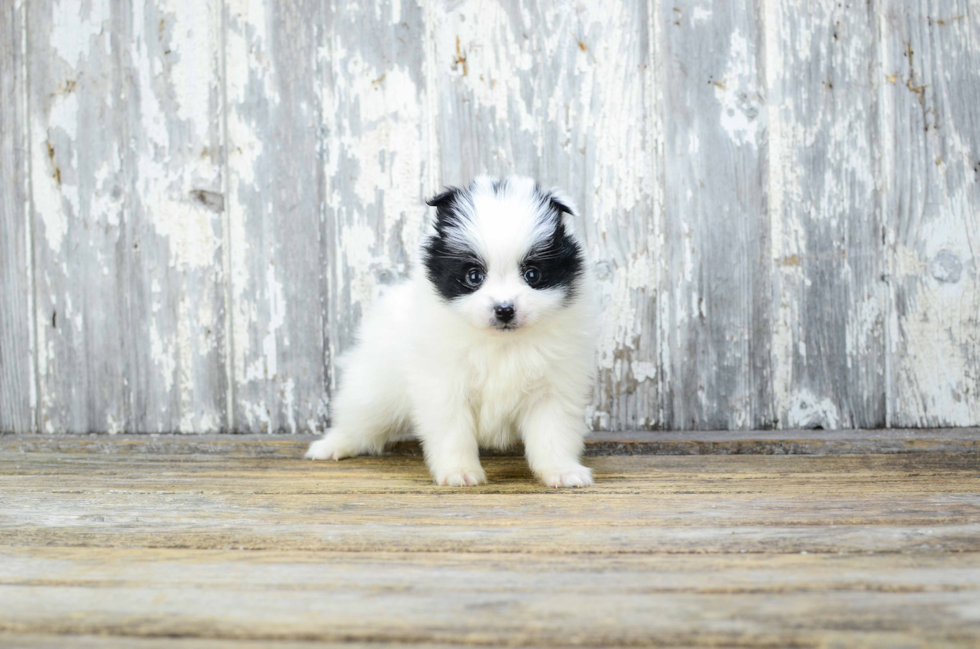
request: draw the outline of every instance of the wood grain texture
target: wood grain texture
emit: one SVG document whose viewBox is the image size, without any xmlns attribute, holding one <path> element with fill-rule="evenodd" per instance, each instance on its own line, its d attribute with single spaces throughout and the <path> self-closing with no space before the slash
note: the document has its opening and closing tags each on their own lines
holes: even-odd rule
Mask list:
<svg viewBox="0 0 980 649">
<path fill-rule="evenodd" d="M 330 368 L 331 388 L 336 386 L 336 357 L 352 345 L 362 316 L 387 287 L 408 277 L 422 233 L 426 198 L 436 193 L 431 155 L 435 146 L 430 101 L 431 86 L 426 49 L 432 17 L 425 4 L 373 0 L 355 12 L 344 2 L 331 2 L 325 14 L 326 43 L 318 54 L 319 86 L 323 104 L 322 148 L 326 188 L 324 255 L 328 288 L 325 306 L 330 336 L 326 359 Z"/>
<path fill-rule="evenodd" d="M 976 108 L 980 101 L 980 9 L 976 2 L 957 1 L 944 3 L 884 1 L 880 17 L 882 38 L 884 154 L 883 182 L 886 188 L 887 236 L 891 282 L 889 418 L 894 425 L 921 426 L 940 421 L 952 426 L 980 418 L 980 281 L 977 257 L 980 244 L 980 122 Z"/>
<path fill-rule="evenodd" d="M 31 140 L 38 325 L 39 428 L 48 432 L 220 430 L 224 426 L 224 363 L 219 344 L 224 294 L 220 269 L 221 225 L 218 109 L 218 59 L 213 55 L 221 32 L 216 2 L 130 4 L 97 0 L 90 3 L 30 3 Z"/>
<path fill-rule="evenodd" d="M 107 640 L 179 636 L 185 639 L 306 642 L 385 642 L 389 646 L 423 646 L 443 642 L 455 646 L 692 646 L 737 644 L 744 647 L 835 644 L 872 646 L 919 645 L 970 646 L 979 632 L 968 612 L 976 595 L 977 563 L 970 557 L 865 557 L 653 556 L 623 558 L 582 555 L 559 558 L 503 554 L 470 555 L 448 554 L 396 556 L 380 553 L 339 554 L 176 550 L 16 549 L 0 553 L 9 567 L 0 572 L 0 598 L 10 603 L 0 624 L 18 646 L 21 633 L 102 634 Z"/>
<path fill-rule="evenodd" d="M 596 430 L 717 429 L 975 425 L 980 423 L 980 290 L 976 254 L 980 223 L 980 129 L 974 108 L 980 98 L 980 12 L 975 1 L 877 0 L 860 6 L 759 0 L 732 8 L 627 0 L 613 2 L 374 0 L 365 3 L 253 0 L 43 0 L 9 4 L 3 9 L 1 171 L 0 431 L 322 433 L 337 380 L 337 359 L 354 341 L 358 324 L 383 290 L 408 274 L 427 214 L 424 197 L 481 173 L 525 173 L 568 192 L 581 209 L 577 224 L 595 264 L 602 329 L 597 340 L 598 379 L 587 419 Z"/>
<path fill-rule="evenodd" d="M 310 643 L 302 641 L 223 639 L 206 639 L 199 637 L 178 637 L 88 636 L 72 634 L 70 646 L 86 649 L 126 648 L 149 649 L 167 649 L 171 647 L 191 647 L 203 649 L 223 649 L 245 647 L 288 649 L 303 647 L 309 647 Z M 38 649 L 42 648 L 59 649 L 66 646 L 66 636 L 51 635 L 43 632 L 36 634 L 10 634 L 0 633 L 0 644 L 10 644 L 16 641 L 18 647 L 29 649 Z M 325 649 L 382 649 L 391 647 L 391 643 L 381 642 L 326 642 L 316 641 L 315 646 Z M 411 643 L 411 646 L 421 649 L 455 649 L 466 645 L 457 645 L 437 643 Z"/>
<path fill-rule="evenodd" d="M 115 444 L 147 450 L 62 452 L 0 449 L 0 642 L 42 646 L 56 635 L 102 636 L 92 646 L 161 638 L 190 641 L 383 642 L 393 645 L 646 646 L 699 644 L 757 646 L 976 644 L 980 637 L 975 607 L 980 571 L 980 493 L 977 488 L 978 454 L 916 454 L 825 457 L 598 457 L 587 460 L 598 476 L 595 487 L 557 492 L 535 484 L 521 457 L 484 458 L 490 485 L 447 490 L 433 485 L 419 457 L 362 458 L 335 463 L 311 463 L 274 453 L 214 454 L 188 440 L 192 453 L 157 454 L 142 440 Z M 280 447 L 285 441 L 251 439 L 250 445 Z"/>
<path fill-rule="evenodd" d="M 772 357 L 774 414 L 783 427 L 857 428 L 885 426 L 887 293 L 880 194 L 879 73 L 874 2 L 861 8 L 828 1 L 806 3 L 782 2 L 766 3 L 769 158 L 769 207 L 771 215 L 774 312 Z"/>
<path fill-rule="evenodd" d="M 119 34 L 121 48 L 132 42 L 128 52 L 131 68 L 119 103 L 126 108 L 125 134 L 128 140 L 120 166 L 124 174 L 124 235 L 128 277 L 125 289 L 132 346 L 126 380 L 130 394 L 131 418 L 126 429 L 137 431 L 228 431 L 226 358 L 224 345 L 226 296 L 222 258 L 224 235 L 222 92 L 222 2 L 218 0 L 164 0 L 150 3 L 123 3 L 118 11 L 130 22 L 130 31 Z M 108 189 L 98 187 L 96 197 Z"/>
<path fill-rule="evenodd" d="M 759 3 L 747 3 L 707 10 L 666 4 L 662 6 L 660 18 L 664 37 L 664 67 L 665 194 L 663 298 L 667 301 L 663 325 L 664 423 L 667 428 L 767 428 L 774 425 L 771 362 L 772 297 L 770 257 L 770 216 L 767 198 L 767 127 L 763 23 Z"/>
<path fill-rule="evenodd" d="M 225 36 L 229 194 L 228 234 L 232 325 L 233 422 L 236 432 L 289 432 L 322 430 L 327 405 L 326 382 L 327 372 L 325 311 L 324 194 L 320 135 L 322 122 L 318 52 L 325 35 L 322 8 L 317 2 L 228 2 Z"/>
<path fill-rule="evenodd" d="M 85 12 L 79 3 L 32 2 L 29 6 L 29 52 L 31 171 L 36 276 L 37 357 L 39 397 L 38 427 L 44 431 L 71 431 L 118 430 L 126 424 L 136 428 L 131 406 L 132 384 L 127 380 L 134 350 L 128 311 L 132 259 L 126 247 L 127 208 L 133 197 L 127 195 L 122 161 L 126 156 L 126 104 L 123 100 L 124 72 L 130 67 L 111 55 L 113 38 L 120 47 L 130 23 L 106 0 L 89 3 Z"/>
<path fill-rule="evenodd" d="M 33 286 L 29 197 L 29 162 L 26 90 L 26 3 L 6 2 L 0 9 L 0 432 L 35 430 L 36 394 L 35 390 L 33 336 L 34 319 L 32 314 Z"/>
</svg>

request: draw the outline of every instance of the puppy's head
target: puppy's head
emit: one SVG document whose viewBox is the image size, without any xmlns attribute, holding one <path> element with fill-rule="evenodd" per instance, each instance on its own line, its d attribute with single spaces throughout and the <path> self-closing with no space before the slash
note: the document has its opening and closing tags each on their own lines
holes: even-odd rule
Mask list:
<svg viewBox="0 0 980 649">
<path fill-rule="evenodd" d="M 427 278 L 439 296 L 459 315 L 478 328 L 505 332 L 519 330 L 545 320 L 571 304 L 580 288 L 585 265 L 582 247 L 573 235 L 571 222 L 574 212 L 569 201 L 552 191 L 543 191 L 529 178 L 513 177 L 500 180 L 479 177 L 466 188 L 451 188 L 427 201 L 437 209 L 433 232 L 424 243 L 422 256 Z"/>
</svg>

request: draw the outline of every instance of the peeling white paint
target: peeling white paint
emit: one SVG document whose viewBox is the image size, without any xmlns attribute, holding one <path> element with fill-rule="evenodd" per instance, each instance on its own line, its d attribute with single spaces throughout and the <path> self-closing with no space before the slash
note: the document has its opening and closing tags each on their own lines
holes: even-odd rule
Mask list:
<svg viewBox="0 0 980 649">
<path fill-rule="evenodd" d="M 203 269 L 214 266 L 221 243 L 213 212 L 201 205 L 192 203 L 190 198 L 183 198 L 179 192 L 173 189 L 160 191 L 160 186 L 167 182 L 167 177 L 157 165 L 142 159 L 140 163 L 140 183 L 144 189 L 142 200 L 146 210 L 153 214 L 152 224 L 157 233 L 169 241 L 172 266 L 179 270 L 198 268 Z"/>
<path fill-rule="evenodd" d="M 266 279 L 268 323 L 266 332 L 262 345 L 265 362 L 263 378 L 270 379 L 276 379 L 278 375 L 278 360 L 277 345 L 280 329 L 285 321 L 286 305 L 284 300 L 282 283 L 277 279 L 274 265 L 270 264 L 267 269 Z"/>
<path fill-rule="evenodd" d="M 180 432 L 193 432 L 197 429 L 194 418 L 198 404 L 194 403 L 195 385 L 193 370 L 195 366 L 192 356 L 193 352 L 192 325 L 197 325 L 198 321 L 194 316 L 185 294 L 178 305 L 177 330 L 176 339 L 178 367 L 178 381 L 181 417 L 178 425 Z"/>
<path fill-rule="evenodd" d="M 835 2 L 823 0 L 801 10 L 790 2 L 766 2 L 766 67 L 768 142 L 774 312 L 771 348 L 774 408 L 780 427 L 789 426 L 790 412 L 797 407 L 798 386 L 805 385 L 821 399 L 841 400 L 839 426 L 875 425 L 880 415 L 875 397 L 886 386 L 885 371 L 868 370 L 885 361 L 883 347 L 887 293 L 873 262 L 880 253 L 879 233 L 854 227 L 856 223 L 874 223 L 877 207 L 876 157 L 881 155 L 868 119 L 875 115 L 875 94 L 865 91 L 872 53 L 866 15 L 843 11 Z M 844 324 L 840 332 L 829 335 L 825 328 L 840 318 Z M 822 314 L 813 313 L 821 298 L 827 303 Z M 831 291 L 845 291 L 839 300 Z M 843 343 L 840 357 L 833 349 Z"/>
<path fill-rule="evenodd" d="M 791 389 L 793 385 L 793 344 L 797 333 L 798 305 L 794 299 L 803 280 L 802 267 L 798 264 L 786 264 L 781 261 L 801 255 L 801 230 L 796 211 L 787 203 L 785 186 L 793 187 L 792 178 L 787 178 L 786 169 L 793 164 L 786 150 L 787 144 L 783 129 L 784 112 L 790 117 L 792 109 L 782 91 L 784 73 L 781 32 L 774 28 L 766 29 L 766 82 L 769 92 L 767 107 L 767 123 L 769 131 L 769 177 L 768 190 L 771 215 L 771 261 L 774 284 L 774 318 L 771 344 L 774 408 L 780 427 L 785 427 L 785 414 L 791 407 Z M 782 3 L 768 1 L 765 5 L 765 23 L 775 26 L 783 24 Z"/>
<path fill-rule="evenodd" d="M 387 69 L 378 69 L 368 65 L 359 55 L 354 54 L 346 58 L 340 80 L 350 80 L 350 85 L 339 84 L 329 92 L 335 110 L 340 110 L 339 102 L 359 107 L 358 118 L 362 126 L 357 134 L 349 123 L 341 124 L 341 136 L 330 143 L 330 158 L 337 161 L 346 155 L 355 157 L 358 162 L 358 171 L 352 187 L 363 209 L 375 205 L 379 199 L 383 201 L 383 216 L 385 231 L 392 232 L 400 222 L 405 224 L 406 247 L 416 245 L 421 227 L 421 211 L 414 208 L 420 204 L 419 185 L 423 155 L 420 125 L 422 119 L 419 92 L 407 71 L 398 66 Z M 365 269 L 369 266 L 352 266 Z"/>
<path fill-rule="evenodd" d="M 721 81 L 715 84 L 715 96 L 721 106 L 720 124 L 735 144 L 757 147 L 759 143 L 760 116 L 762 109 L 758 85 L 758 74 L 755 63 L 755 53 L 745 36 L 738 31 L 734 31 L 730 36 L 728 63 Z"/>
<path fill-rule="evenodd" d="M 246 207 L 239 198 L 242 186 L 253 182 L 255 162 L 261 147 L 251 130 L 244 126 L 233 112 L 228 119 L 228 141 L 235 143 L 239 152 L 250 152 L 237 159 L 232 158 L 229 163 L 233 170 L 228 183 L 229 190 L 227 199 L 229 214 L 228 221 L 229 274 L 227 280 L 231 286 L 231 305 L 225 308 L 233 309 L 233 330 L 232 337 L 234 349 L 234 375 L 236 384 L 245 382 L 245 360 L 249 347 L 249 329 L 256 316 L 255 300 L 247 294 L 250 285 L 247 261 L 254 250 L 249 242 L 245 221 Z"/>
<path fill-rule="evenodd" d="M 657 372 L 657 368 L 655 364 L 651 362 L 641 361 L 632 361 L 630 365 L 633 378 L 640 382 L 656 378 Z"/>
<path fill-rule="evenodd" d="M 57 182 L 54 164 L 47 154 L 46 144 L 47 140 L 47 128 L 39 122 L 35 120 L 32 131 L 32 138 L 35 145 L 31 149 L 32 167 L 36 171 L 32 176 L 32 194 L 35 213 L 40 220 L 45 239 L 52 252 L 60 251 L 68 231 L 68 217 L 63 208 L 61 188 Z"/>
<path fill-rule="evenodd" d="M 171 71 L 173 88 L 177 89 L 177 117 L 189 125 L 196 140 L 200 142 L 206 141 L 208 133 L 208 123 L 200 118 L 209 115 L 212 77 L 201 72 L 202 64 L 209 68 L 214 64 L 209 63 L 215 57 L 214 44 L 220 42 L 220 35 L 208 30 L 216 30 L 220 22 L 211 18 L 212 9 L 207 2 L 200 0 L 169 0 L 160 3 L 160 9 L 166 16 L 161 21 L 161 29 L 167 30 L 170 35 L 167 45 L 171 55 Z"/>
<path fill-rule="evenodd" d="M 259 432 L 271 432 L 271 428 L 272 420 L 268 408 L 262 404 L 241 400 L 239 405 L 245 413 L 246 425 L 252 428 L 258 423 Z"/>
<path fill-rule="evenodd" d="M 534 137 L 538 130 L 533 108 L 526 104 L 522 96 L 522 74 L 531 71 L 535 60 L 534 53 L 528 49 L 530 42 L 521 34 L 515 32 L 505 5 L 499 1 L 485 2 L 474 0 L 466 0 L 452 11 L 433 16 L 440 23 L 436 28 L 436 54 L 441 74 L 453 76 L 465 89 L 468 96 L 487 116 L 486 126 L 491 130 L 504 128 L 526 132 L 528 137 Z M 523 162 L 510 160 L 511 164 Z"/>
<path fill-rule="evenodd" d="M 72 67 L 78 67 L 83 57 L 89 54 L 92 39 L 98 36 L 104 36 L 106 50 L 109 50 L 109 34 L 104 25 L 110 20 L 111 3 L 105 0 L 58 0 L 52 21 L 51 44 L 60 57 Z"/>
<path fill-rule="evenodd" d="M 202 434 L 221 432 L 221 421 L 217 412 L 210 411 L 206 411 L 201 413 L 197 424 L 189 428 L 185 429 L 185 432 L 201 433 Z"/>
<path fill-rule="evenodd" d="M 713 15 L 712 9 L 699 6 L 695 6 L 692 11 L 691 18 L 693 24 L 705 23 L 710 20 Z"/>
<path fill-rule="evenodd" d="M 28 347 L 27 351 L 29 423 L 25 432 L 37 433 L 39 405 L 37 360 L 40 355 L 38 344 L 37 323 L 37 309 L 35 255 L 33 248 L 35 228 L 32 210 L 31 156 L 20 155 L 13 162 L 25 190 L 22 197 L 21 212 L 24 216 L 25 225 L 22 244 L 28 258 L 27 271 L 28 290 L 26 298 L 27 312 L 24 316 L 31 323 L 28 327 Z M 21 113 L 25 118 L 30 116 L 30 92 L 25 82 L 29 78 L 28 57 L 28 20 L 20 20 L 19 24 L 20 48 L 20 79 L 22 84 L 14 91 L 19 93 L 18 102 Z M 31 142 L 30 119 L 20 127 L 26 142 Z M 14 10 L 24 17 L 22 2 L 18 0 Z"/>
<path fill-rule="evenodd" d="M 94 181 L 94 194 L 90 200 L 88 207 L 90 222 L 101 223 L 114 228 L 119 226 L 123 210 L 124 195 L 117 184 L 117 177 L 121 172 L 117 151 L 113 146 L 112 155 L 112 162 L 106 161 L 97 169 L 93 177 Z"/>
<path fill-rule="evenodd" d="M 579 74 L 572 87 L 579 89 L 578 105 L 582 111 L 579 124 L 593 132 L 590 144 L 595 150 L 592 196 L 587 196 L 585 207 L 600 232 L 629 226 L 631 212 L 650 202 L 645 180 L 650 172 L 645 140 L 643 117 L 649 109 L 643 106 L 643 84 L 638 76 L 648 62 L 636 56 L 636 49 L 633 44 L 635 19 L 627 6 L 596 2 L 589 4 L 579 19 L 591 28 L 586 32 L 595 36 L 586 45 L 592 55 L 576 54 Z"/>
<path fill-rule="evenodd" d="M 163 386 L 166 393 L 171 393 L 175 378 L 177 357 L 174 353 L 175 346 L 172 340 L 165 340 L 154 321 L 150 326 L 150 360 L 160 368 L 159 374 L 163 380 Z"/>
<path fill-rule="evenodd" d="M 339 253 L 349 276 L 348 282 L 352 304 L 359 304 L 366 308 L 370 307 L 380 295 L 384 287 L 380 285 L 371 269 L 379 263 L 384 263 L 384 257 L 375 256 L 372 251 L 376 244 L 376 231 L 368 225 L 362 224 L 351 218 L 352 224 L 344 229 Z"/>
<path fill-rule="evenodd" d="M 230 284 L 227 322 L 231 327 L 229 350 L 233 356 L 230 365 L 233 372 L 229 382 L 230 419 L 237 408 L 244 414 L 245 422 L 234 421 L 237 428 L 248 430 L 258 425 L 263 432 L 268 432 L 271 425 L 270 409 L 264 404 L 250 401 L 236 391 L 249 383 L 270 380 L 278 371 L 276 326 L 269 325 L 260 335 L 260 312 L 264 313 L 270 303 L 283 308 L 281 294 L 264 296 L 259 293 L 260 282 L 251 277 L 254 256 L 265 253 L 250 235 L 248 219 L 256 207 L 265 209 L 249 202 L 257 186 L 257 173 L 267 145 L 258 125 L 252 121 L 246 108 L 252 100 L 245 92 L 255 80 L 261 82 L 263 100 L 277 102 L 267 50 L 267 3 L 250 0 L 237 0 L 228 4 L 229 26 L 224 32 L 227 100 L 225 116 L 228 152 L 228 171 L 226 205 L 226 282 Z M 264 277 L 275 279 L 275 269 L 268 265 Z M 261 349 L 253 349 L 253 335 L 261 339 Z"/>
<path fill-rule="evenodd" d="M 111 412 L 106 412 L 106 432 L 111 435 L 115 435 L 124 432 L 124 423 L 116 418 Z"/>
<path fill-rule="evenodd" d="M 294 434 L 298 431 L 295 416 L 296 409 L 295 386 L 294 379 L 291 377 L 281 384 L 281 389 L 283 408 L 286 414 L 286 426 L 290 433 Z M 316 430 L 316 426 L 312 429 Z"/>
<path fill-rule="evenodd" d="M 840 417 L 836 405 L 828 398 L 820 399 L 806 390 L 801 390 L 792 398 L 792 404 L 787 413 L 786 428 L 809 429 L 818 427 L 829 430 L 840 428 Z"/>
<path fill-rule="evenodd" d="M 647 255 L 638 255 L 623 269 L 614 269 L 607 281 L 598 281 L 599 312 L 604 315 L 597 341 L 597 361 L 600 369 L 613 369 L 618 349 L 634 349 L 634 342 L 638 335 L 637 326 L 637 304 L 647 298 L 647 291 L 655 287 L 656 271 Z"/>
<path fill-rule="evenodd" d="M 275 86 L 271 59 L 267 54 L 267 49 L 270 44 L 268 36 L 268 24 L 271 6 L 261 0 L 232 0 L 226 4 L 229 18 L 229 27 L 225 32 L 228 100 L 234 105 L 246 100 L 245 88 L 254 77 L 263 84 L 263 97 L 274 104 L 278 104 L 281 98 Z"/>
</svg>

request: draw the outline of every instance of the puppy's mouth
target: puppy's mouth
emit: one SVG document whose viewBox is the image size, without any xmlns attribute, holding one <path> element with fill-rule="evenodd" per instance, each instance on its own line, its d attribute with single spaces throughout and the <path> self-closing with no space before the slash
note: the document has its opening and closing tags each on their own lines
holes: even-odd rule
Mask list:
<svg viewBox="0 0 980 649">
<path fill-rule="evenodd" d="M 511 322 L 507 323 L 493 322 L 492 328 L 498 331 L 503 331 L 507 332 L 516 330 L 520 327 L 515 323 Z"/>
</svg>

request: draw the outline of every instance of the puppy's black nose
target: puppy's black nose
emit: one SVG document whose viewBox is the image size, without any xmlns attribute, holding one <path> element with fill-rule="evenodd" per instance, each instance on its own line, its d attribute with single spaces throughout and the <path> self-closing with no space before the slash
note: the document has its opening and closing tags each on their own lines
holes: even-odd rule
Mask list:
<svg viewBox="0 0 980 649">
<path fill-rule="evenodd" d="M 515 315 L 515 310 L 512 304 L 498 304 L 494 309 L 497 318 L 500 322 L 507 323 L 513 319 Z"/>
</svg>

